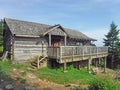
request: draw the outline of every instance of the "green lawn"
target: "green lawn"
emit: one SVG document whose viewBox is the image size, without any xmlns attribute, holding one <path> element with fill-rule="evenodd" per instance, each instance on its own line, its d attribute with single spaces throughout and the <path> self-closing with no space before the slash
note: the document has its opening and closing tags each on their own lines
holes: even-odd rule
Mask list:
<svg viewBox="0 0 120 90">
<path fill-rule="evenodd" d="M 91 74 L 88 73 L 86 69 L 87 68 L 83 68 L 80 70 L 78 70 L 74 68 L 71 66 L 70 66 L 67 72 L 63 72 L 62 68 L 58 69 L 51 69 L 47 67 L 43 68 L 40 69 L 38 73 L 39 73 L 39 77 L 44 79 L 48 79 L 47 80 L 55 82 L 61 84 L 75 83 L 78 84 L 87 84 L 91 79 L 95 78 L 95 76 Z"/>
<path fill-rule="evenodd" d="M 20 69 L 20 68 L 26 71 L 28 66 L 23 64 L 12 64 L 11 60 L 4 61 L 0 60 L 0 73 L 3 73 L 7 75 L 11 75 L 10 74 L 13 69 Z"/>
<path fill-rule="evenodd" d="M 61 84 L 75 83 L 80 84 L 87 84 L 91 79 L 95 78 L 95 76 L 91 74 L 88 73 L 86 69 L 87 68 L 83 68 L 80 70 L 78 70 L 74 68 L 71 66 L 70 65 L 67 72 L 63 72 L 63 69 L 62 68 L 56 69 L 51 69 L 47 67 L 39 69 L 40 70 L 30 71 L 32 72 L 37 75 L 38 75 L 39 78 L 48 80 L 54 82 Z M 0 72 L 2 72 L 6 74 L 6 75 L 10 75 L 11 71 L 14 69 L 22 69 L 26 72 L 27 72 L 27 68 L 31 66 L 27 65 L 21 64 L 12 64 L 11 60 L 5 61 L 3 63 L 0 59 Z"/>
<path fill-rule="evenodd" d="M 114 81 L 113 79 L 113 81 L 109 78 L 105 78 L 107 79 L 103 78 L 104 79 L 100 78 L 99 78 L 94 75 L 88 73 L 86 69 L 87 68 L 83 68 L 80 70 L 76 70 L 78 69 L 73 68 L 73 66 L 69 66 L 67 72 L 63 72 L 63 68 L 62 67 L 58 69 L 51 69 L 47 67 L 39 69 L 40 70 L 28 70 L 28 67 L 30 67 L 30 65 L 24 64 L 12 64 L 11 60 L 9 60 L 2 62 L 0 59 L 0 75 L 5 75 L 10 76 L 12 70 L 15 69 L 20 69 L 25 71 L 19 75 L 22 75 L 19 77 L 23 77 L 23 79 L 25 75 L 26 77 L 26 72 L 31 72 L 37 75 L 39 75 L 37 76 L 41 79 L 43 79 L 54 82 L 61 84 L 71 84 L 69 83 L 75 84 L 79 84 L 80 86 L 83 85 L 91 85 L 90 90 L 95 90 L 97 89 L 93 89 L 94 85 L 96 86 L 96 84 L 99 88 L 99 86 L 104 87 L 100 85 L 104 85 L 105 88 L 107 88 L 111 86 L 112 89 L 112 87 L 116 88 L 120 88 L 120 82 L 118 81 Z M 113 90 L 111 89 L 101 89 L 104 90 Z M 118 89 L 113 89 L 116 90 L 120 90 Z M 98 81 L 99 79 L 99 83 Z M 104 80 L 104 83 L 103 81 Z"/>
</svg>

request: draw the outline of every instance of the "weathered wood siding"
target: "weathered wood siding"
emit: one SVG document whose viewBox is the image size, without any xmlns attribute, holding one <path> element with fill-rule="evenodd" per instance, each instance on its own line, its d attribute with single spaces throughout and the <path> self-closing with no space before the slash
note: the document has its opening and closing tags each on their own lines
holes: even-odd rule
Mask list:
<svg viewBox="0 0 120 90">
<path fill-rule="evenodd" d="M 15 62 L 19 62 L 17 63 L 24 62 L 29 62 L 33 60 L 34 60 L 37 55 L 40 55 L 45 54 L 43 55 L 47 54 L 47 42 L 45 38 L 29 38 L 17 37 L 13 40 L 15 40 L 14 43 L 14 58 Z"/>
<path fill-rule="evenodd" d="M 11 33 L 7 25 L 5 24 L 4 24 L 3 37 L 3 52 L 4 54 L 7 50 L 8 52 L 8 56 L 6 57 L 10 58 L 11 56 L 12 48 L 11 50 L 12 46 L 12 38 L 13 38 Z"/>
<path fill-rule="evenodd" d="M 75 40 L 68 38 L 67 39 L 67 46 L 85 46 L 83 45 L 90 46 L 91 45 L 91 41 L 81 41 L 83 40 L 79 41 L 81 40 L 77 41 L 79 40 Z"/>
<path fill-rule="evenodd" d="M 50 32 L 49 33 L 49 34 L 57 36 L 57 35 L 60 36 L 65 36 L 67 34 L 59 28 L 58 28 Z"/>
</svg>

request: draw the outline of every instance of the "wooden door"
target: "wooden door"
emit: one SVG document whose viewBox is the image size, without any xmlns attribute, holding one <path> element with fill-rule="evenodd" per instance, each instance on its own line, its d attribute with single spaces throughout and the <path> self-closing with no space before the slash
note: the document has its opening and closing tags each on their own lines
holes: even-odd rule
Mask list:
<svg viewBox="0 0 120 90">
<path fill-rule="evenodd" d="M 57 47 L 60 46 L 60 39 L 54 39 L 56 38 L 52 39 L 52 45 L 53 47 Z"/>
<path fill-rule="evenodd" d="M 60 42 L 54 42 L 53 41 L 52 46 L 56 47 L 60 46 Z"/>
</svg>

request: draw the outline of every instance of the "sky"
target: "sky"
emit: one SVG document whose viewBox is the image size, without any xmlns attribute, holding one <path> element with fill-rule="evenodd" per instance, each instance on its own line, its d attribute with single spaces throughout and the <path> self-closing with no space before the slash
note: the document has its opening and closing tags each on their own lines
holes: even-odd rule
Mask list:
<svg viewBox="0 0 120 90">
<path fill-rule="evenodd" d="M 120 26 L 120 0 L 0 0 L 0 19 L 3 19 L 4 17 L 11 18 L 28 21 L 35 22 L 52 25 L 59 24 L 64 27 L 73 29 L 78 30 L 83 33 L 90 37 L 97 39 L 97 40 L 98 41 L 94 42 L 97 46 L 101 46 L 104 45 L 103 42 L 104 35 L 106 35 L 110 29 L 110 24 L 111 24 L 113 20 L 115 24 L 118 25 L 118 30 Z"/>
</svg>

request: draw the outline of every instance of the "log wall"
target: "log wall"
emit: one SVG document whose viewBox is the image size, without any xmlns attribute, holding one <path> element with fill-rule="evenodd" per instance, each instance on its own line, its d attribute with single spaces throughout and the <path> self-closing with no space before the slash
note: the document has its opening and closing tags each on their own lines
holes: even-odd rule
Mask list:
<svg viewBox="0 0 120 90">
<path fill-rule="evenodd" d="M 7 58 L 10 58 L 11 56 L 11 55 L 12 49 L 11 51 L 12 45 L 12 40 L 13 38 L 11 33 L 6 24 L 4 24 L 3 37 L 3 53 L 4 53 L 8 52 Z"/>
<path fill-rule="evenodd" d="M 35 60 L 36 56 L 39 55 L 43 55 L 41 54 L 47 55 L 47 42 L 45 38 L 25 38 L 21 37 L 23 38 L 19 37 L 16 37 L 14 40 L 14 59 L 16 63 L 27 62 L 29 62 Z"/>
</svg>

